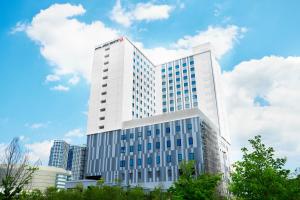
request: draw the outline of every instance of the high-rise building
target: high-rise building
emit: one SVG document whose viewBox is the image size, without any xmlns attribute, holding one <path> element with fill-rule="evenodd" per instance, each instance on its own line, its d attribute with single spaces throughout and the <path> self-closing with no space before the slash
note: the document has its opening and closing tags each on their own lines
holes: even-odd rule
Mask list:
<svg viewBox="0 0 300 200">
<path fill-rule="evenodd" d="M 63 140 L 55 140 L 51 149 L 48 165 L 67 170 L 71 171 L 72 173 L 71 179 L 74 180 L 79 180 L 84 178 L 85 159 L 86 147 L 84 146 L 71 145 L 66 142 Z"/>
<path fill-rule="evenodd" d="M 67 167 L 66 169 L 72 172 L 72 180 L 80 180 L 84 178 L 85 157 L 86 153 L 86 148 L 85 146 L 71 145 L 70 148 L 68 155 Z"/>
<path fill-rule="evenodd" d="M 52 147 L 51 148 L 49 160 L 48 166 L 52 166 L 65 169 L 67 168 L 67 163 L 69 151 L 70 145 L 66 142 L 62 140 L 55 140 Z"/>
<path fill-rule="evenodd" d="M 121 179 L 123 184 L 140 185 L 147 187 L 155 187 L 162 183 L 167 187 L 179 177 L 179 163 L 183 160 L 195 160 L 197 173 L 210 172 L 224 172 L 224 181 L 228 176 L 228 150 L 229 144 L 226 138 L 226 124 L 222 102 L 220 75 L 220 69 L 214 57 L 212 48 L 207 44 L 193 48 L 193 54 L 155 67 L 127 38 L 121 38 L 101 45 L 95 49 L 87 130 L 87 150 L 86 177 L 98 179 L 102 176 L 107 183 L 112 183 L 117 179 Z"/>
<path fill-rule="evenodd" d="M 122 122 L 134 119 L 152 116 L 155 111 L 155 68 L 151 61 L 144 56 L 142 52 L 137 49 L 126 37 L 121 37 L 121 38 L 108 42 L 95 48 L 94 58 L 92 72 L 92 80 L 90 97 L 89 102 L 88 122 L 87 127 L 87 133 L 90 134 L 118 129 L 122 128 Z"/>
</svg>

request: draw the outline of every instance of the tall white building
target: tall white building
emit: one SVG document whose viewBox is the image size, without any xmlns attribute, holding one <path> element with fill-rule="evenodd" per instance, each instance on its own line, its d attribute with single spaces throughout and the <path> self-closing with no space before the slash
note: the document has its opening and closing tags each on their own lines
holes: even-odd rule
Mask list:
<svg viewBox="0 0 300 200">
<path fill-rule="evenodd" d="M 121 38 L 108 42 L 97 47 L 95 49 L 92 73 L 91 94 L 90 93 L 87 134 L 91 134 L 118 129 L 122 128 L 122 122 L 138 118 L 152 116 L 155 112 L 155 66 L 125 37 L 121 37 Z"/>
<path fill-rule="evenodd" d="M 216 62 L 213 50 L 210 44 L 206 43 L 207 44 L 200 45 L 193 48 L 193 52 L 191 55 L 156 66 L 157 80 L 157 96 L 162 97 L 157 99 L 157 113 L 164 113 L 193 108 L 199 108 L 208 118 L 214 122 L 217 127 L 219 127 L 221 135 L 227 138 L 227 131 L 223 107 L 222 90 L 220 82 L 220 74 L 221 76 L 220 68 L 217 62 Z"/>
</svg>

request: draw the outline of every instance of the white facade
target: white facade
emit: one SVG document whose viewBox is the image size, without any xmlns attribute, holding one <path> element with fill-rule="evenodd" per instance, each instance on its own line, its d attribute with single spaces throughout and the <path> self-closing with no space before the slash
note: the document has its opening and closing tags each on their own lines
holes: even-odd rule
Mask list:
<svg viewBox="0 0 300 200">
<path fill-rule="evenodd" d="M 227 131 L 225 113 L 223 107 L 222 90 L 220 81 L 221 77 L 220 78 L 221 73 L 220 68 L 215 58 L 212 48 L 209 43 L 192 48 L 193 52 L 191 55 L 156 66 L 157 80 L 157 84 L 160 85 L 157 91 L 156 95 L 163 98 L 157 98 L 157 113 L 164 113 L 193 108 L 198 108 L 218 127 L 222 136 L 227 138 Z"/>
<path fill-rule="evenodd" d="M 113 130 L 121 128 L 123 121 L 151 116 L 155 113 L 155 78 L 154 76 L 155 70 L 154 66 L 125 36 L 118 39 L 104 44 L 96 48 L 95 49 L 92 73 L 91 94 L 90 93 L 88 120 L 87 130 L 87 134 L 91 134 Z"/>
</svg>

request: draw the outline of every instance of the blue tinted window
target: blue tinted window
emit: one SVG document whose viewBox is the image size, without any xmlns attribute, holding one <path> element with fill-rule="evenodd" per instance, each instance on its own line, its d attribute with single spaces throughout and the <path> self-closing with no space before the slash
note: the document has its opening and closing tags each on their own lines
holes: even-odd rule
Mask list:
<svg viewBox="0 0 300 200">
<path fill-rule="evenodd" d="M 156 129 L 156 135 L 159 135 L 160 133 L 160 129 Z"/>
<path fill-rule="evenodd" d="M 188 142 L 189 140 L 189 145 L 192 145 L 193 143 L 193 138 L 191 137 L 189 137 Z"/>
<path fill-rule="evenodd" d="M 156 142 L 156 149 L 160 149 L 160 142 Z"/>
<path fill-rule="evenodd" d="M 187 94 L 188 92 L 188 90 L 184 90 L 184 93 Z"/>
<path fill-rule="evenodd" d="M 164 68 L 160 71 L 165 72 L 165 69 Z"/>
<path fill-rule="evenodd" d="M 141 166 L 142 164 L 142 159 L 140 157 L 137 161 L 138 166 Z"/>
<path fill-rule="evenodd" d="M 177 124 L 176 129 L 177 132 L 180 131 L 180 126 L 178 125 Z"/>
<path fill-rule="evenodd" d="M 181 162 L 182 160 L 182 154 L 180 152 L 178 155 L 178 161 Z"/>
<path fill-rule="evenodd" d="M 192 81 L 192 85 L 195 85 L 196 83 L 196 81 Z"/>
<path fill-rule="evenodd" d="M 179 65 L 174 66 L 176 67 L 177 70 L 179 67 Z"/>
<path fill-rule="evenodd" d="M 174 95 L 174 93 L 170 93 L 170 97 L 173 97 Z"/>
<path fill-rule="evenodd" d="M 196 88 L 192 88 L 192 91 L 195 92 L 196 90 Z"/>
<path fill-rule="evenodd" d="M 167 112 L 167 109 L 165 108 L 163 108 L 163 112 Z"/>
<path fill-rule="evenodd" d="M 193 65 L 194 63 L 194 61 L 190 61 L 190 65 Z"/>
<path fill-rule="evenodd" d="M 151 150 L 151 143 L 148 143 L 147 145 L 147 149 L 150 150 Z"/>
<path fill-rule="evenodd" d="M 183 63 L 183 67 L 186 67 L 186 63 Z"/>
<path fill-rule="evenodd" d="M 130 139 L 133 139 L 134 138 L 134 134 L 132 133 L 130 133 Z"/>
<path fill-rule="evenodd" d="M 193 71 L 196 69 L 193 67 L 191 67 L 190 70 Z"/>
<path fill-rule="evenodd" d="M 177 95 L 181 95 L 181 91 L 177 91 Z"/>
<path fill-rule="evenodd" d="M 125 167 L 125 160 L 121 160 L 120 163 L 120 167 Z"/>
<path fill-rule="evenodd" d="M 173 86 L 170 86 L 169 89 L 172 90 L 173 90 Z"/>
<path fill-rule="evenodd" d="M 134 160 L 132 159 L 130 159 L 130 167 L 133 167 L 134 165 Z"/>
<path fill-rule="evenodd" d="M 130 146 L 129 148 L 130 152 L 134 152 L 134 146 Z"/>
<path fill-rule="evenodd" d="M 168 74 L 169 77 L 172 77 L 172 74 Z"/>
<path fill-rule="evenodd" d="M 126 149 L 126 147 L 121 147 L 120 150 L 121 153 L 125 153 Z"/>
<path fill-rule="evenodd" d="M 181 139 L 177 139 L 177 146 L 181 146 Z"/>
<path fill-rule="evenodd" d="M 170 127 L 166 127 L 166 133 L 170 133 Z"/>
<path fill-rule="evenodd" d="M 151 136 L 151 130 L 147 130 L 147 136 Z"/>
<path fill-rule="evenodd" d="M 173 80 L 169 80 L 169 83 L 173 83 Z"/>
<path fill-rule="evenodd" d="M 121 140 L 126 140 L 126 135 L 124 134 L 122 135 L 121 136 Z"/>
<path fill-rule="evenodd" d="M 172 159 L 171 155 L 167 155 L 166 159 L 167 163 L 169 163 L 173 160 Z"/>
<path fill-rule="evenodd" d="M 191 77 L 194 78 L 195 78 L 195 74 L 191 74 Z"/>
<path fill-rule="evenodd" d="M 163 105 L 166 105 L 166 102 L 163 102 Z"/>
<path fill-rule="evenodd" d="M 169 140 L 167 140 L 167 148 L 170 148 L 171 146 L 171 141 Z"/>
<path fill-rule="evenodd" d="M 180 78 L 176 78 L 176 81 L 179 82 L 180 80 Z"/>
<path fill-rule="evenodd" d="M 162 92 L 165 92 L 166 90 L 166 88 L 162 88 Z"/>
<path fill-rule="evenodd" d="M 178 70 L 176 73 L 176 75 L 179 75 L 180 74 Z"/>
<path fill-rule="evenodd" d="M 174 111 L 174 107 L 170 107 L 170 111 Z"/>
<path fill-rule="evenodd" d="M 194 153 L 189 153 L 189 160 L 194 160 Z"/>
<path fill-rule="evenodd" d="M 156 164 L 160 164 L 160 156 L 156 156 Z"/>
<path fill-rule="evenodd" d="M 184 86 L 188 86 L 188 83 L 186 82 L 185 81 Z"/>
<path fill-rule="evenodd" d="M 187 73 L 187 70 L 185 69 L 184 68 L 183 73 Z"/>
<path fill-rule="evenodd" d="M 163 80 L 162 85 L 166 85 L 166 82 L 164 81 Z"/>
<path fill-rule="evenodd" d="M 142 151 L 142 145 L 140 144 L 138 144 L 138 151 Z"/>
<path fill-rule="evenodd" d="M 186 80 L 189 78 L 186 76 L 183 77 L 185 81 Z"/>
<path fill-rule="evenodd" d="M 176 88 L 180 88 L 181 86 L 180 85 L 176 85 Z"/>
<path fill-rule="evenodd" d="M 192 124 L 187 124 L 187 129 L 190 130 L 192 129 Z"/>
<path fill-rule="evenodd" d="M 169 67 L 168 70 L 171 71 L 172 69 L 172 67 Z"/>
<path fill-rule="evenodd" d="M 152 164 L 152 157 L 148 157 L 147 160 L 147 164 L 150 165 Z"/>
<path fill-rule="evenodd" d="M 174 102 L 174 100 L 170 100 L 170 104 L 173 104 Z"/>
<path fill-rule="evenodd" d="M 165 75 L 162 75 L 162 79 L 166 78 L 165 77 Z"/>
</svg>

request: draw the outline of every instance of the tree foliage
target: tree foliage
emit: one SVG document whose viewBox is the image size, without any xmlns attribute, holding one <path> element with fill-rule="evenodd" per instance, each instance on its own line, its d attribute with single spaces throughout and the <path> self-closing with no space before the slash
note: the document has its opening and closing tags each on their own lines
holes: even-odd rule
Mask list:
<svg viewBox="0 0 300 200">
<path fill-rule="evenodd" d="M 5 150 L 4 155 L 1 159 L 0 174 L 0 186 L 1 190 L 0 195 L 1 199 L 5 200 L 9 200 L 13 199 L 20 194 L 20 193 L 30 182 L 34 173 L 38 168 L 34 166 L 30 166 L 28 156 L 23 150 L 19 142 L 19 138 L 14 138 Z"/>
<path fill-rule="evenodd" d="M 217 193 L 217 187 L 221 179 L 221 175 L 203 174 L 199 175 L 195 175 L 195 166 L 194 162 L 189 161 L 191 162 L 182 162 L 180 166 L 181 175 L 180 176 L 178 180 L 173 185 L 169 190 L 170 194 L 171 192 L 172 199 L 181 200 L 181 199 L 188 200 L 211 200 L 216 199 L 218 198 Z"/>
<path fill-rule="evenodd" d="M 288 178 L 289 170 L 283 169 L 286 162 L 286 158 L 274 158 L 274 149 L 271 147 L 267 147 L 263 144 L 261 140 L 261 136 L 255 136 L 255 138 L 249 140 L 250 143 L 253 149 L 252 153 L 246 148 L 241 148 L 243 155 L 242 160 L 237 162 L 233 165 L 234 171 L 231 175 L 231 183 L 229 188 L 233 195 L 239 198 L 247 200 L 247 199 L 252 200 L 272 200 L 279 200 L 292 199 L 291 195 L 295 196 L 300 195 L 299 190 L 299 184 L 298 187 L 298 192 L 296 188 L 297 180 L 292 180 Z"/>
</svg>

